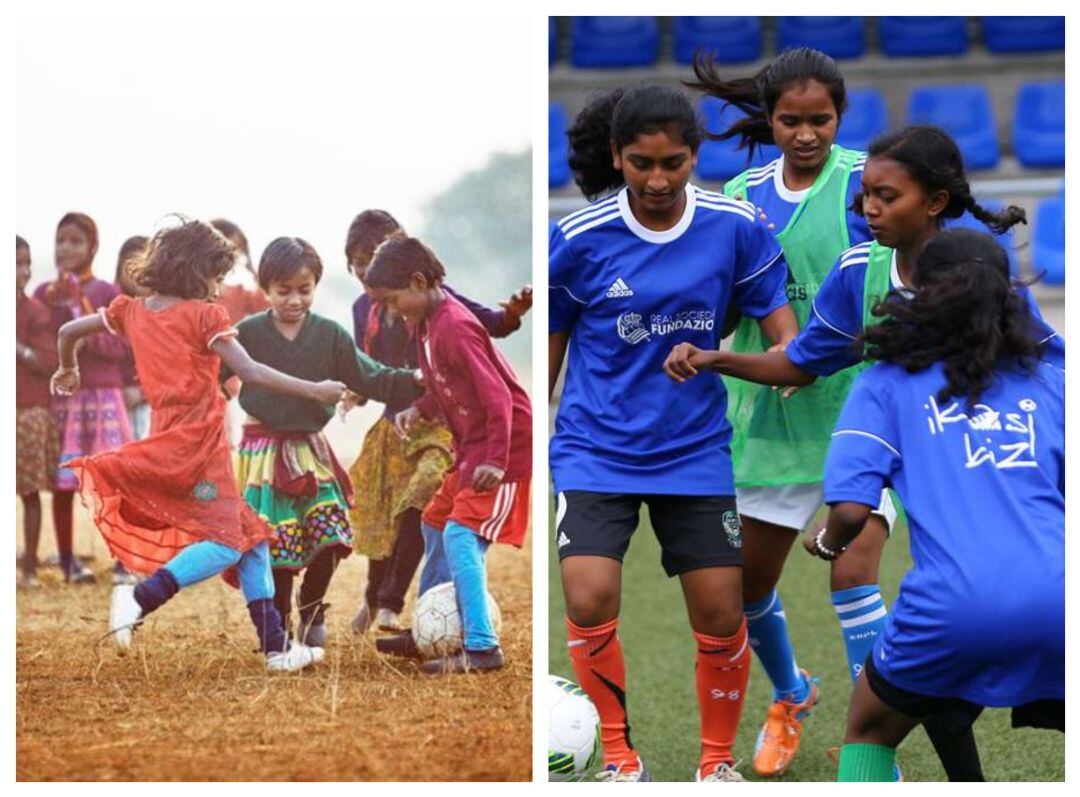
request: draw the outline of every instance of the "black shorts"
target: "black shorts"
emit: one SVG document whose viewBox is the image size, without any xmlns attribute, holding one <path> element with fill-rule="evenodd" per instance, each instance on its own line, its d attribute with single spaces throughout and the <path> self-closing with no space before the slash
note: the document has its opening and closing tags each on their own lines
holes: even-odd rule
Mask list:
<svg viewBox="0 0 1080 797">
<path fill-rule="evenodd" d="M 946 724 L 950 733 L 957 734 L 968 731 L 985 707 L 960 698 L 928 696 L 900 688 L 888 682 L 877 669 L 872 654 L 867 658 L 864 668 L 868 684 L 876 696 L 892 709 L 913 718 L 926 719 L 932 716 Z M 1039 700 L 1012 708 L 1012 724 L 1013 728 L 1030 727 L 1064 731 L 1064 700 Z"/>
<path fill-rule="evenodd" d="M 556 515 L 555 542 L 560 560 L 569 556 L 601 556 L 622 561 L 639 521 L 640 507 L 643 502 L 648 506 L 650 519 L 662 549 L 661 563 L 668 577 L 706 567 L 743 565 L 741 530 L 734 496 L 698 496 L 619 494 L 569 490 L 556 495 Z"/>
</svg>

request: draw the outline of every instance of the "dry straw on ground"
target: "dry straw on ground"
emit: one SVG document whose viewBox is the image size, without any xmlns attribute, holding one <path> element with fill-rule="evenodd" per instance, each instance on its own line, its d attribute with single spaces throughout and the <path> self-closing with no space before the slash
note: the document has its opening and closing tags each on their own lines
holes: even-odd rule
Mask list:
<svg viewBox="0 0 1080 797">
<path fill-rule="evenodd" d="M 186 590 L 152 616 L 137 633 L 135 649 L 125 657 L 118 656 L 107 634 L 110 561 L 97 533 L 82 516 L 76 531 L 77 550 L 93 552 L 98 586 L 63 586 L 55 569 L 41 571 L 42 589 L 17 594 L 16 772 L 19 780 L 519 780 L 531 778 L 531 622 L 529 541 L 522 552 L 497 546 L 489 553 L 490 588 L 501 606 L 507 667 L 498 673 L 434 678 L 422 674 L 409 662 L 382 657 L 374 651 L 374 636 L 354 637 L 347 626 L 365 583 L 366 562 L 357 556 L 344 561 L 330 589 L 328 660 L 313 670 L 291 675 L 267 676 L 241 595 L 218 578 Z M 41 557 L 51 552 L 51 527 L 46 519 Z"/>
</svg>

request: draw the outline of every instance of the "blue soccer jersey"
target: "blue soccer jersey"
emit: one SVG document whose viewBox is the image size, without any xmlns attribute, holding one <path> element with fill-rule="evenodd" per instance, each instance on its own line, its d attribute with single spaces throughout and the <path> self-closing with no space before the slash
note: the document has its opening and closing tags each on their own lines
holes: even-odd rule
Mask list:
<svg viewBox="0 0 1080 797">
<path fill-rule="evenodd" d="M 856 337 L 863 331 L 865 286 L 871 243 L 867 242 L 844 250 L 814 298 L 811 316 L 806 324 L 786 348 L 787 357 L 797 368 L 819 377 L 828 376 L 862 361 L 862 352 L 853 345 Z M 1060 368 L 1065 368 L 1065 341 L 1042 317 L 1037 303 L 1026 286 L 1017 286 L 1016 291 L 1026 298 L 1033 317 L 1036 337 L 1046 345 L 1044 360 Z M 902 291 L 906 289 L 899 276 L 896 251 L 891 250 L 890 287 Z"/>
<path fill-rule="evenodd" d="M 825 501 L 878 505 L 883 486 L 896 489 L 908 515 L 913 568 L 904 578 L 884 632 L 873 650 L 875 665 L 890 683 L 910 691 L 940 697 L 959 697 L 984 706 L 1013 706 L 1040 699 L 1064 699 L 1064 371 L 1041 362 L 1034 373 L 1002 369 L 974 407 L 956 396 L 940 402 L 935 396 L 947 383 L 939 363 L 912 375 L 896 364 L 877 364 L 858 376 L 836 427 L 825 468 Z"/>
<path fill-rule="evenodd" d="M 764 166 L 747 171 L 746 199 L 761 208 L 767 216 L 766 222 L 773 225 L 775 234 L 782 231 L 788 224 L 794 212 L 811 189 L 810 187 L 799 191 L 793 191 L 787 188 L 783 181 L 784 156 L 782 156 Z M 849 241 L 851 245 L 869 241 L 872 237 L 864 217 L 850 209 L 861 190 L 861 179 L 866 160 L 866 153 L 860 153 L 852 168 L 848 184 L 845 208 Z"/>
<path fill-rule="evenodd" d="M 549 454 L 556 490 L 693 495 L 733 495 L 734 489 L 729 449 L 731 428 L 726 418 L 726 392 L 721 379 L 707 375 L 676 385 L 661 369 L 673 345 L 686 340 L 701 348 L 718 348 L 724 311 L 731 299 L 745 315 L 761 319 L 787 303 L 785 289 L 787 270 L 780 246 L 749 204 L 687 185 L 685 214 L 672 229 L 660 233 L 643 227 L 631 213 L 626 189 L 562 219 L 552 233 L 550 243 L 550 332 L 570 332 L 566 379 Z"/>
</svg>

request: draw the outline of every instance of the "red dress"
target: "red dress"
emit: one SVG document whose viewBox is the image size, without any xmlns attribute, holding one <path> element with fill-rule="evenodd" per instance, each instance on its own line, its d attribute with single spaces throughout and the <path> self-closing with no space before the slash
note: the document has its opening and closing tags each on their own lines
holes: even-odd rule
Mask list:
<svg viewBox="0 0 1080 797">
<path fill-rule="evenodd" d="M 231 452 L 225 431 L 225 402 L 218 385 L 221 359 L 209 348 L 215 340 L 236 334 L 223 307 L 203 301 L 185 300 L 159 311 L 150 311 L 140 299 L 121 295 L 100 313 L 111 332 L 127 336 L 134 354 L 139 383 L 152 409 L 150 436 L 110 452 L 72 460 L 69 465 L 79 477 L 80 492 L 112 554 L 134 573 L 152 573 L 193 542 L 211 540 L 243 552 L 274 534 L 244 501 L 236 486 Z"/>
</svg>

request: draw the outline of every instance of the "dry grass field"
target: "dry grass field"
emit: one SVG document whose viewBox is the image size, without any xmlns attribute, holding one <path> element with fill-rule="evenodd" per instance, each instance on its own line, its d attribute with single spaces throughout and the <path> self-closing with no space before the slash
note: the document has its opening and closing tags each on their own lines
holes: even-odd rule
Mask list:
<svg viewBox="0 0 1080 797">
<path fill-rule="evenodd" d="M 268 676 L 240 593 L 216 578 L 184 591 L 152 616 L 138 631 L 132 653 L 120 658 L 107 635 L 111 562 L 97 532 L 80 511 L 76 531 L 76 550 L 95 557 L 90 565 L 100 579 L 96 586 L 65 586 L 56 569 L 41 569 L 42 589 L 17 594 L 16 773 L 18 780 L 477 780 L 528 780 L 531 776 L 531 536 L 522 552 L 497 545 L 489 554 L 490 588 L 501 606 L 507 668 L 494 674 L 431 678 L 406 661 L 386 659 L 375 652 L 373 636 L 354 637 L 347 626 L 365 583 L 366 560 L 352 556 L 341 565 L 328 593 L 330 639 L 325 663 L 299 674 Z M 46 495 L 41 558 L 52 552 L 52 532 Z M 410 616 L 412 597 L 403 617 Z"/>
</svg>

